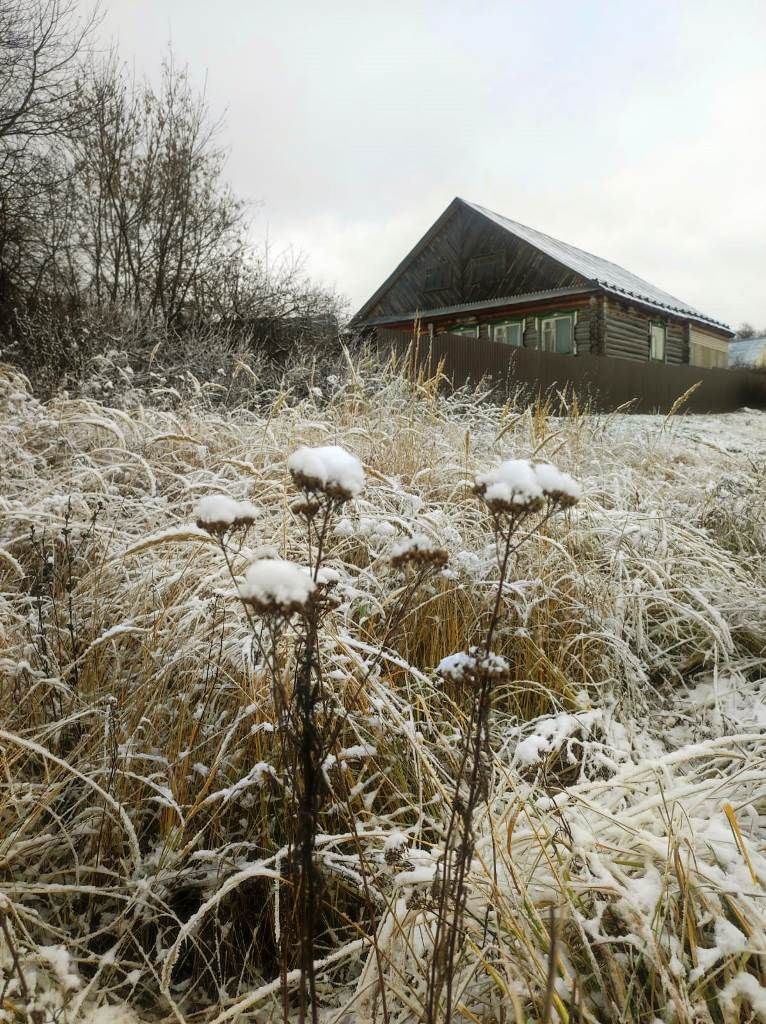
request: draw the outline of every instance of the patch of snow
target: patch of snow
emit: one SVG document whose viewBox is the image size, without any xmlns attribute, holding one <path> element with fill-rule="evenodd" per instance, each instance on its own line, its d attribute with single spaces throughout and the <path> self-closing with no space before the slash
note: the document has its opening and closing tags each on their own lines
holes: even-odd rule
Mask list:
<svg viewBox="0 0 766 1024">
<path fill-rule="evenodd" d="M 223 494 L 212 494 L 201 498 L 195 507 L 194 517 L 198 525 L 202 526 L 221 527 L 253 521 L 258 517 L 258 511 L 254 504 L 248 501 L 239 501 Z"/>
<path fill-rule="evenodd" d="M 536 463 L 533 467 L 535 475 L 545 494 L 552 496 L 563 495 L 575 502 L 580 500 L 582 493 L 582 487 L 573 477 L 549 463 Z"/>
<path fill-rule="evenodd" d="M 69 953 L 65 947 L 56 945 L 37 946 L 37 955 L 50 965 L 62 989 L 66 992 L 77 990 L 81 984 L 81 979 L 73 964 Z"/>
<path fill-rule="evenodd" d="M 409 839 L 406 834 L 398 830 L 394 830 L 386 838 L 383 849 L 385 853 L 392 853 L 399 852 L 407 848 L 409 844 Z"/>
<path fill-rule="evenodd" d="M 288 469 L 301 484 L 320 490 L 337 489 L 349 497 L 356 497 L 363 491 L 365 479 L 361 461 L 341 446 L 331 446 L 309 447 L 303 446 L 296 450 L 288 459 Z"/>
<path fill-rule="evenodd" d="M 512 459 L 502 463 L 496 469 L 475 476 L 476 485 L 488 503 L 500 502 L 520 508 L 533 506 L 543 499 L 543 488 L 530 462 L 526 460 Z"/>
<path fill-rule="evenodd" d="M 251 600 L 265 607 L 271 605 L 287 610 L 297 607 L 304 606 L 316 589 L 315 583 L 305 568 L 288 561 L 273 559 L 262 559 L 251 565 L 246 572 L 244 583 L 240 584 L 239 593 L 244 600 Z"/>
</svg>

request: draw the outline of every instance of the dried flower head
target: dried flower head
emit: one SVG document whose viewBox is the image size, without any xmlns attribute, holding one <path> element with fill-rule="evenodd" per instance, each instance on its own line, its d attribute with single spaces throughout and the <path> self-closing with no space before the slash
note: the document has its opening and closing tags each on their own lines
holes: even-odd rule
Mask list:
<svg viewBox="0 0 766 1024">
<path fill-rule="evenodd" d="M 422 534 L 416 534 L 411 537 L 401 541 L 394 545 L 391 552 L 391 564 L 394 568 L 401 569 L 410 565 L 422 568 L 429 566 L 436 568 L 442 568 L 448 562 L 448 554 L 446 550 L 437 546 L 426 536 Z"/>
<path fill-rule="evenodd" d="M 258 516 L 258 509 L 254 504 L 248 501 L 241 501 L 237 503 L 238 507 L 233 524 L 234 528 L 239 528 L 251 526 L 256 520 Z"/>
<path fill-rule="evenodd" d="M 545 496 L 554 504 L 564 507 L 572 507 L 580 500 L 582 493 L 581 485 L 571 476 L 549 463 L 536 463 L 533 468 L 536 476 L 543 490 Z"/>
<path fill-rule="evenodd" d="M 363 468 L 359 459 L 340 446 L 327 446 L 311 448 L 303 446 L 296 450 L 288 460 L 288 468 L 295 484 L 309 494 L 321 493 L 340 501 L 345 501 L 358 496 L 362 492 L 365 480 Z"/>
<path fill-rule="evenodd" d="M 290 507 L 294 514 L 302 516 L 309 520 L 314 518 L 321 508 L 321 504 L 314 495 L 306 495 L 293 501 Z"/>
<path fill-rule="evenodd" d="M 250 525 L 257 519 L 258 511 L 250 501 L 238 501 L 226 495 L 220 494 L 204 496 L 197 504 L 194 514 L 197 526 L 214 535 L 222 535 L 230 530 Z"/>
<path fill-rule="evenodd" d="M 511 673 L 509 662 L 504 657 L 493 652 L 485 653 L 473 645 L 466 652 L 457 652 L 442 659 L 436 670 L 442 678 L 455 682 L 464 683 L 473 683 L 481 679 L 488 679 L 495 683 L 504 682 L 510 679 Z"/>
<path fill-rule="evenodd" d="M 334 569 L 328 566 L 321 566 L 316 575 L 316 585 L 327 590 L 335 588 L 340 581 L 340 574 Z"/>
<path fill-rule="evenodd" d="M 409 844 L 409 840 L 407 836 L 400 831 L 396 830 L 389 834 L 385 841 L 383 851 L 383 855 L 385 863 L 390 866 L 401 866 L 407 863 L 407 855 Z"/>
<path fill-rule="evenodd" d="M 304 611 L 311 600 L 316 590 L 316 584 L 306 569 L 291 562 L 277 559 L 262 559 L 252 564 L 246 572 L 244 583 L 240 585 L 239 591 L 241 599 L 261 614 L 276 614 L 287 615 Z"/>
<path fill-rule="evenodd" d="M 536 511 L 542 507 L 545 493 L 531 463 L 526 460 L 507 460 L 494 470 L 476 476 L 474 490 L 494 513 L 508 513 L 514 515 Z"/>
</svg>

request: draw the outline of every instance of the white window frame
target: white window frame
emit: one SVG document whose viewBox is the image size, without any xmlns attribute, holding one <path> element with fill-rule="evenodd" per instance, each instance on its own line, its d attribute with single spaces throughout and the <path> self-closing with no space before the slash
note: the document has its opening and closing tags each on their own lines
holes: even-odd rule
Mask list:
<svg viewBox="0 0 766 1024">
<path fill-rule="evenodd" d="M 564 319 L 570 320 L 572 325 L 572 355 L 577 355 L 576 331 L 577 319 L 577 311 L 570 312 L 558 313 L 542 316 L 538 318 L 538 328 L 539 350 L 546 351 L 556 352 L 555 345 L 555 326 L 553 330 L 553 339 L 554 347 L 551 349 L 545 347 L 544 340 L 545 323 L 553 323 L 557 320 Z"/>
<path fill-rule="evenodd" d="M 649 327 L 649 361 L 666 362 L 667 354 L 667 325 L 661 322 L 651 321 Z M 655 329 L 661 332 L 661 354 L 657 356 L 655 348 Z"/>
<path fill-rule="evenodd" d="M 524 347 L 524 336 L 526 328 L 526 321 L 523 319 L 509 320 L 497 322 L 492 325 L 492 339 L 497 342 L 509 345 L 511 347 Z M 519 327 L 519 344 L 517 345 L 504 339 L 499 339 L 497 335 L 499 330 L 510 327 Z"/>
</svg>

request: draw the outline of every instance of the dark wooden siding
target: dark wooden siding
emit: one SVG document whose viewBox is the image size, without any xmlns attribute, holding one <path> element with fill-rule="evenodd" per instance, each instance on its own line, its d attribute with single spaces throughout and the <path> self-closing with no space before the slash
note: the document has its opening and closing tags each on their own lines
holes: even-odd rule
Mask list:
<svg viewBox="0 0 766 1024">
<path fill-rule="evenodd" d="M 539 342 L 538 322 L 536 316 L 529 316 L 527 320 L 524 333 L 524 348 L 534 349 L 538 348 Z"/>
<path fill-rule="evenodd" d="M 584 284 L 586 279 L 558 263 L 528 243 L 509 235 L 505 230 L 469 208 L 458 208 L 437 234 L 403 271 L 368 313 L 367 318 L 410 313 L 414 311 Z M 427 283 L 447 284 L 443 287 L 426 288 Z M 444 273 L 435 273 L 433 268 L 442 268 Z"/>
<path fill-rule="evenodd" d="M 666 326 L 666 363 L 678 365 L 688 363 L 688 325 L 682 321 L 671 319 L 659 312 L 651 313 L 630 304 L 605 297 L 603 301 L 604 329 L 604 351 L 605 355 L 641 361 L 646 361 L 649 357 L 650 323 L 661 322 Z"/>
<path fill-rule="evenodd" d="M 674 364 L 688 364 L 689 360 L 688 337 L 687 325 L 676 321 L 666 322 L 666 362 Z"/>
<path fill-rule="evenodd" d="M 605 355 L 644 361 L 648 359 L 649 349 L 649 330 L 650 318 L 647 314 L 626 305 L 607 298 L 604 302 L 605 336 Z"/>
<path fill-rule="evenodd" d="M 575 327 L 575 347 L 577 354 L 589 354 L 591 350 L 591 308 L 589 305 L 577 310 L 577 321 Z"/>
</svg>

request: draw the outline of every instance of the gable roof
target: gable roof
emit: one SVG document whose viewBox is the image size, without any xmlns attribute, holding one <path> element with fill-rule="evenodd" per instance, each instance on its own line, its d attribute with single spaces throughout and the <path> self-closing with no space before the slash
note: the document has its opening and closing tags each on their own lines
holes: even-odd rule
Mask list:
<svg viewBox="0 0 766 1024">
<path fill-rule="evenodd" d="M 630 297 L 657 309 L 671 311 L 684 317 L 728 331 L 728 325 L 716 320 L 616 264 L 521 224 L 469 201 L 456 197 L 423 237 L 355 316 L 354 321 L 362 320 L 408 265 L 427 245 L 457 207 L 465 207 L 486 218 L 512 235 L 528 243 L 554 260 L 585 279 L 586 283 L 622 297 Z"/>
</svg>

